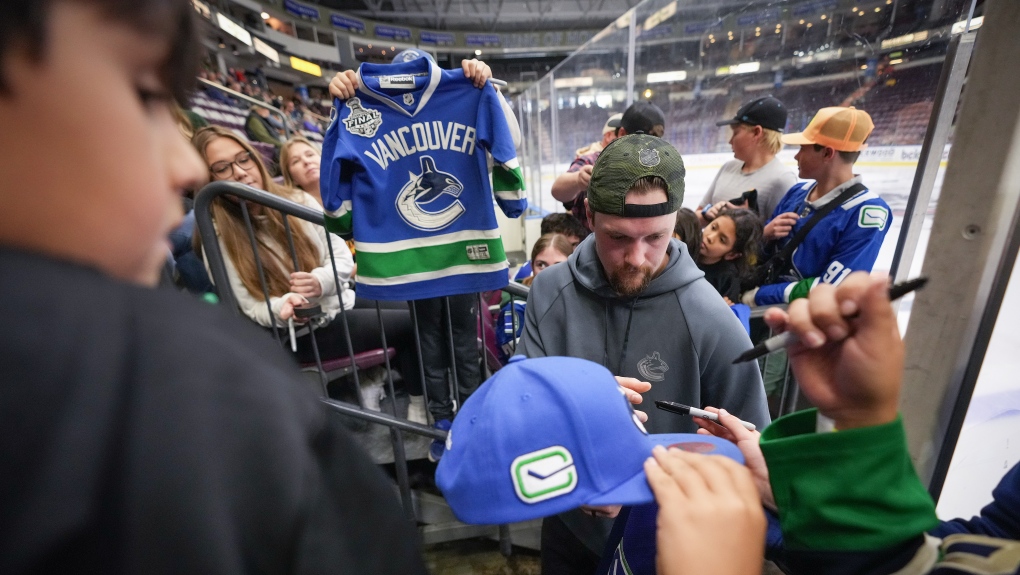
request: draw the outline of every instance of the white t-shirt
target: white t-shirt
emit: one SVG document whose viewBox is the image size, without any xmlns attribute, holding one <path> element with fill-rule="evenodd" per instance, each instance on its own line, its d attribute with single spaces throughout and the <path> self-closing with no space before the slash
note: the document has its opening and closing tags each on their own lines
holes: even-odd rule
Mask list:
<svg viewBox="0 0 1020 575">
<path fill-rule="evenodd" d="M 738 198 L 744 193 L 753 189 L 757 190 L 757 201 L 760 214 L 765 222 L 772 217 L 772 213 L 785 193 L 797 183 L 797 177 L 792 168 L 785 166 L 777 157 L 754 172 L 744 174 L 741 170 L 744 162 L 737 160 L 731 160 L 723 165 L 710 186 L 700 204 L 702 207 Z"/>
</svg>

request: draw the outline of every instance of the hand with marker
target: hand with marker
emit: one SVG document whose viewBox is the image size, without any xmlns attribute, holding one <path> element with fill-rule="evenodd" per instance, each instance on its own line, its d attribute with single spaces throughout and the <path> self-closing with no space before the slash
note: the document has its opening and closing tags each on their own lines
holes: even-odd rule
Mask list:
<svg viewBox="0 0 1020 575">
<path fill-rule="evenodd" d="M 821 283 L 812 290 L 807 298 L 799 299 L 791 303 L 787 312 L 773 308 L 767 311 L 764 320 L 777 333 L 792 331 L 799 341 L 787 349 L 794 374 L 801 390 L 812 404 L 818 407 L 822 414 L 834 420 L 837 430 L 879 425 L 893 421 L 897 417 L 898 403 L 904 360 L 904 352 L 894 311 L 890 305 L 888 279 L 884 274 L 870 275 L 864 272 L 854 272 L 837 286 Z"/>
<path fill-rule="evenodd" d="M 465 77 L 471 80 L 474 86 L 479 89 L 484 88 L 486 82 L 492 78 L 491 68 L 481 60 L 473 59 L 464 59 L 461 64 Z"/>
<path fill-rule="evenodd" d="M 759 445 L 760 433 L 756 431 L 750 431 L 745 428 L 741 420 L 726 411 L 711 407 L 704 407 L 705 411 L 718 414 L 718 423 L 697 417 L 692 419 L 701 429 L 697 430 L 699 434 L 716 436 L 734 443 L 740 450 L 745 459 L 745 465 L 751 473 L 755 484 L 758 490 L 761 502 L 764 506 L 774 511 L 777 509 L 769 480 L 769 472 L 762 452 Z"/>
<path fill-rule="evenodd" d="M 282 296 L 281 303 L 279 310 L 279 316 L 280 320 L 285 321 L 292 320 L 296 323 L 306 323 L 307 319 L 296 317 L 294 311 L 295 307 L 309 302 L 307 299 L 301 295 L 296 293 L 289 293 Z"/>
<path fill-rule="evenodd" d="M 631 404 L 637 405 L 642 403 L 643 398 L 640 394 L 651 390 L 651 383 L 643 381 L 630 377 L 615 376 L 618 385 L 624 389 Z M 643 411 L 635 409 L 634 411 L 642 422 L 646 422 L 648 418 L 647 414 Z"/>
<path fill-rule="evenodd" d="M 715 575 L 748 575 L 760 573 L 764 551 L 766 520 L 751 474 L 745 467 L 726 457 L 703 455 L 657 446 L 645 464 L 646 475 L 659 507 L 657 522 L 657 573 L 664 575 L 711 572 Z"/>
</svg>

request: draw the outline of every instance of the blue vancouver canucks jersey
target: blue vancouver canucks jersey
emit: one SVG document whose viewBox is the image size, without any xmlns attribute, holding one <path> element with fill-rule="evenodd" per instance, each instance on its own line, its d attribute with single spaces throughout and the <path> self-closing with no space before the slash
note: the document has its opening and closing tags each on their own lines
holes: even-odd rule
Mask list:
<svg viewBox="0 0 1020 575">
<path fill-rule="evenodd" d="M 783 278 L 783 282 L 760 287 L 755 297 L 755 305 L 768 305 L 788 302 L 806 295 L 819 281 L 836 285 L 853 271 L 871 271 L 892 221 L 892 217 L 888 204 L 872 191 L 865 190 L 848 199 L 818 222 L 794 252 L 791 259 L 792 267 Z M 787 192 L 775 209 L 772 218 L 787 212 L 799 213 L 800 217 L 785 240 L 773 243 L 765 255 L 766 259 L 781 249 L 825 202 L 827 197 L 830 201 L 844 189 L 859 182 L 860 178 L 856 177 L 816 202 L 807 202 L 807 197 L 815 185 L 801 182 Z"/>
<path fill-rule="evenodd" d="M 386 65 L 363 64 L 358 71 L 360 87 L 356 98 L 334 102 L 334 117 L 323 144 L 322 189 L 327 229 L 336 233 L 353 233 L 358 267 L 356 279 L 358 295 L 378 300 L 411 300 L 500 289 L 508 284 L 508 267 L 494 210 L 493 199 L 508 217 L 519 217 L 526 207 L 523 180 L 511 136 L 496 90 L 490 85 L 477 90 L 461 71 L 443 71 L 428 59 L 420 58 L 409 62 Z M 490 152 L 494 162 L 490 189 L 486 151 Z"/>
</svg>

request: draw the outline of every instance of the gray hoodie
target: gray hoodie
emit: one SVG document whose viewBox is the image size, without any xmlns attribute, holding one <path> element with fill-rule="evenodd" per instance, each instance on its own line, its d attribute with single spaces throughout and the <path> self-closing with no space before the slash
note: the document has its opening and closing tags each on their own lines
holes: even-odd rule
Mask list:
<svg viewBox="0 0 1020 575">
<path fill-rule="evenodd" d="M 723 408 L 763 429 L 770 421 L 762 381 L 756 361 L 733 365 L 732 360 L 752 345 L 744 328 L 694 262 L 683 243 L 672 239 L 667 251 L 669 264 L 638 297 L 622 299 L 611 289 L 595 249 L 594 233 L 579 245 L 565 264 L 554 265 L 537 276 L 530 290 L 523 333 L 517 352 L 529 357 L 564 356 L 583 358 L 599 363 L 616 375 L 632 377 L 652 383 L 652 389 L 644 395 L 642 407 L 649 417 L 646 427 L 650 433 L 696 432 L 697 426 L 690 418 L 654 409 L 654 400 L 668 400 L 695 407 L 712 406 Z"/>
</svg>

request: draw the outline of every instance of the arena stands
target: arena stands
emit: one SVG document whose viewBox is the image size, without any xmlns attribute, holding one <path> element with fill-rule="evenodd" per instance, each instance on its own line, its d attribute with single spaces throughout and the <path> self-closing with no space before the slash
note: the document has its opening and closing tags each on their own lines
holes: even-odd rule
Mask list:
<svg viewBox="0 0 1020 575">
<path fill-rule="evenodd" d="M 892 68 L 856 105 L 868 110 L 875 120 L 875 129 L 870 141 L 871 145 L 911 145 L 920 144 L 927 128 L 933 104 L 932 97 L 938 82 L 938 69 L 941 64 L 930 64 L 902 69 Z"/>
<path fill-rule="evenodd" d="M 191 111 L 205 119 L 210 124 L 224 127 L 236 133 L 243 138 L 248 139 L 245 133 L 245 124 L 249 109 L 239 104 L 235 105 L 231 104 L 238 101 L 227 93 L 205 84 L 205 90 L 197 92 L 191 100 Z M 260 142 L 250 141 L 252 145 L 263 157 L 267 164 L 271 165 L 275 164 L 276 149 L 273 145 Z M 308 130 L 303 125 L 298 127 L 297 133 L 321 145 L 323 129 L 317 132 Z M 211 94 L 217 93 L 221 95 L 217 98 Z"/>
</svg>

